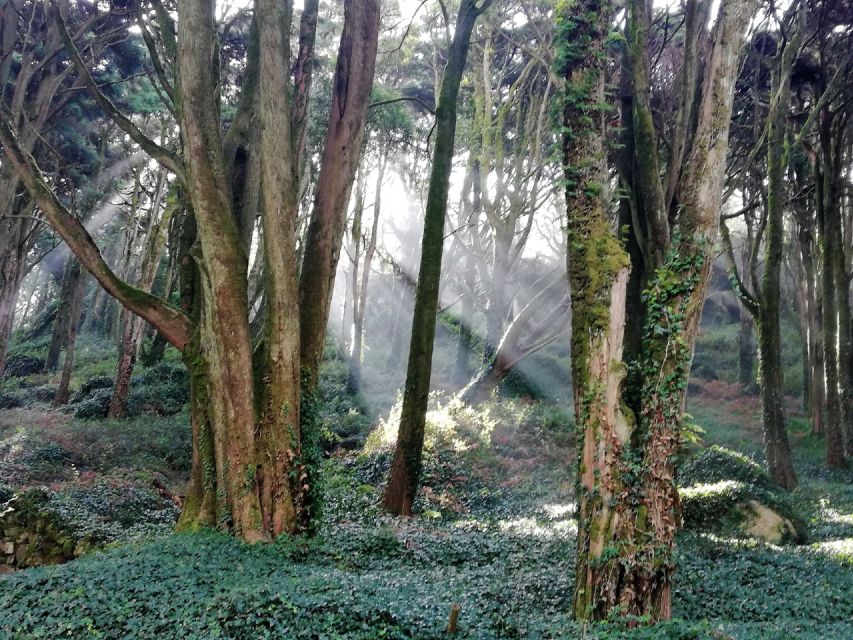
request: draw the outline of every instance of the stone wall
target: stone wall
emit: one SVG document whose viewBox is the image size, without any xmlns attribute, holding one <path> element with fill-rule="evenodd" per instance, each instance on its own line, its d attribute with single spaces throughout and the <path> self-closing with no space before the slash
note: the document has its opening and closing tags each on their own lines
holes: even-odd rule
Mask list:
<svg viewBox="0 0 853 640">
<path fill-rule="evenodd" d="M 0 574 L 7 573 L 20 569 L 37 566 L 62 563 L 80 556 L 94 546 L 90 540 L 78 539 L 63 526 L 56 516 L 47 512 L 42 509 L 50 498 L 45 490 L 34 489 L 21 494 L 16 494 L 7 501 L 0 504 Z"/>
</svg>

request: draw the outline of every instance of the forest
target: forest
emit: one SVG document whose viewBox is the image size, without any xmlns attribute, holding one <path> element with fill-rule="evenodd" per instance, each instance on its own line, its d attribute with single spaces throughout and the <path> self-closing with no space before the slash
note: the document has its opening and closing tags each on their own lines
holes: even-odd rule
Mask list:
<svg viewBox="0 0 853 640">
<path fill-rule="evenodd" d="M 0 639 L 506 639 L 835 640 L 853 636 L 853 0 L 0 0 Z"/>
</svg>

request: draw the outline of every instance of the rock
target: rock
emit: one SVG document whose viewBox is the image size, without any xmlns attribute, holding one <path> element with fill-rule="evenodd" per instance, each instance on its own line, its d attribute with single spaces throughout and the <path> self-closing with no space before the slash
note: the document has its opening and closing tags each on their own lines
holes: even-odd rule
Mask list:
<svg viewBox="0 0 853 640">
<path fill-rule="evenodd" d="M 710 532 L 738 538 L 757 538 L 773 544 L 798 543 L 805 542 L 806 536 L 805 527 L 784 495 L 755 485 L 733 480 L 726 480 L 718 482 L 693 486 L 679 490 L 682 503 L 683 526 L 687 529 L 703 532 Z"/>
<path fill-rule="evenodd" d="M 15 546 L 14 542 L 10 541 L 2 541 L 0 544 L 0 553 L 7 555 L 13 555 L 15 550 Z"/>
<path fill-rule="evenodd" d="M 24 355 L 13 355 L 8 358 L 6 363 L 5 374 L 6 377 L 23 377 L 42 372 L 44 368 L 44 361 L 35 357 Z"/>
<path fill-rule="evenodd" d="M 754 500 L 749 500 L 741 507 L 750 512 L 745 514 L 743 528 L 749 536 L 764 540 L 769 543 L 778 544 L 797 537 L 797 530 L 793 522 L 785 518 L 768 507 Z"/>
</svg>

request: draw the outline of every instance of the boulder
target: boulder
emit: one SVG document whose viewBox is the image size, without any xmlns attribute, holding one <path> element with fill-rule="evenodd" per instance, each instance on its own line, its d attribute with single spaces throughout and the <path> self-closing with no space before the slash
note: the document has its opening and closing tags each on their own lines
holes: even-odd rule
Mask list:
<svg viewBox="0 0 853 640">
<path fill-rule="evenodd" d="M 684 464 L 680 470 L 680 494 L 682 505 L 682 520 L 685 529 L 716 534 L 760 539 L 772 544 L 803 543 L 807 537 L 805 523 L 796 512 L 784 491 L 773 483 L 761 466 L 742 454 L 715 445 L 700 452 Z"/>
</svg>

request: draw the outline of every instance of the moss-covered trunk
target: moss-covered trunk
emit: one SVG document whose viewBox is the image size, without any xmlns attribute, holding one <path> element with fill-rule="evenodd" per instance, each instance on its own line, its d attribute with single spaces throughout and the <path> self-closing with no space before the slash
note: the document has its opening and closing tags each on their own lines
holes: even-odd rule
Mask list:
<svg viewBox="0 0 853 640">
<path fill-rule="evenodd" d="M 436 111 L 435 140 L 426 206 L 421 258 L 416 292 L 406 378 L 399 430 L 389 478 L 383 494 L 383 507 L 392 513 L 410 515 L 420 479 L 422 450 L 429 391 L 444 239 L 444 227 L 455 140 L 457 99 L 472 32 L 477 18 L 482 11 L 475 0 L 462 0 L 444 72 Z"/>
<path fill-rule="evenodd" d="M 753 2 L 746 0 L 722 2 L 704 77 L 696 125 L 679 171 L 677 216 L 671 221 L 664 209 L 660 174 L 653 163 L 632 174 L 633 206 L 640 205 L 646 225 L 632 227 L 631 235 L 640 245 L 648 282 L 640 299 L 628 292 L 631 258 L 611 220 L 607 150 L 605 71 L 612 6 L 597 0 L 562 3 L 558 15 L 558 46 L 565 83 L 563 119 L 563 154 L 569 222 L 568 268 L 572 294 L 572 368 L 578 441 L 578 547 L 573 612 L 577 618 L 599 620 L 615 612 L 659 619 L 671 618 L 675 535 L 680 517 L 675 479 L 675 458 L 691 358 L 714 250 L 715 235 L 719 223 L 728 132 L 740 44 Z M 650 26 L 644 3 L 630 3 L 633 93 L 646 94 L 645 33 Z M 657 141 L 646 95 L 633 95 L 636 163 L 656 154 Z M 640 304 L 643 323 L 630 364 L 622 362 L 626 309 Z"/>
<path fill-rule="evenodd" d="M 761 371 L 762 416 L 765 454 L 769 474 L 777 484 L 790 491 L 797 485 L 797 479 L 793 468 L 783 406 L 784 378 L 781 350 L 780 312 L 781 276 L 784 246 L 785 173 L 788 162 L 785 119 L 790 103 L 790 69 L 800 39 L 795 37 L 779 54 L 777 67 L 772 72 L 771 93 L 775 99 L 768 116 L 767 183 L 767 200 L 764 267 L 759 314 L 759 348 Z"/>
</svg>

